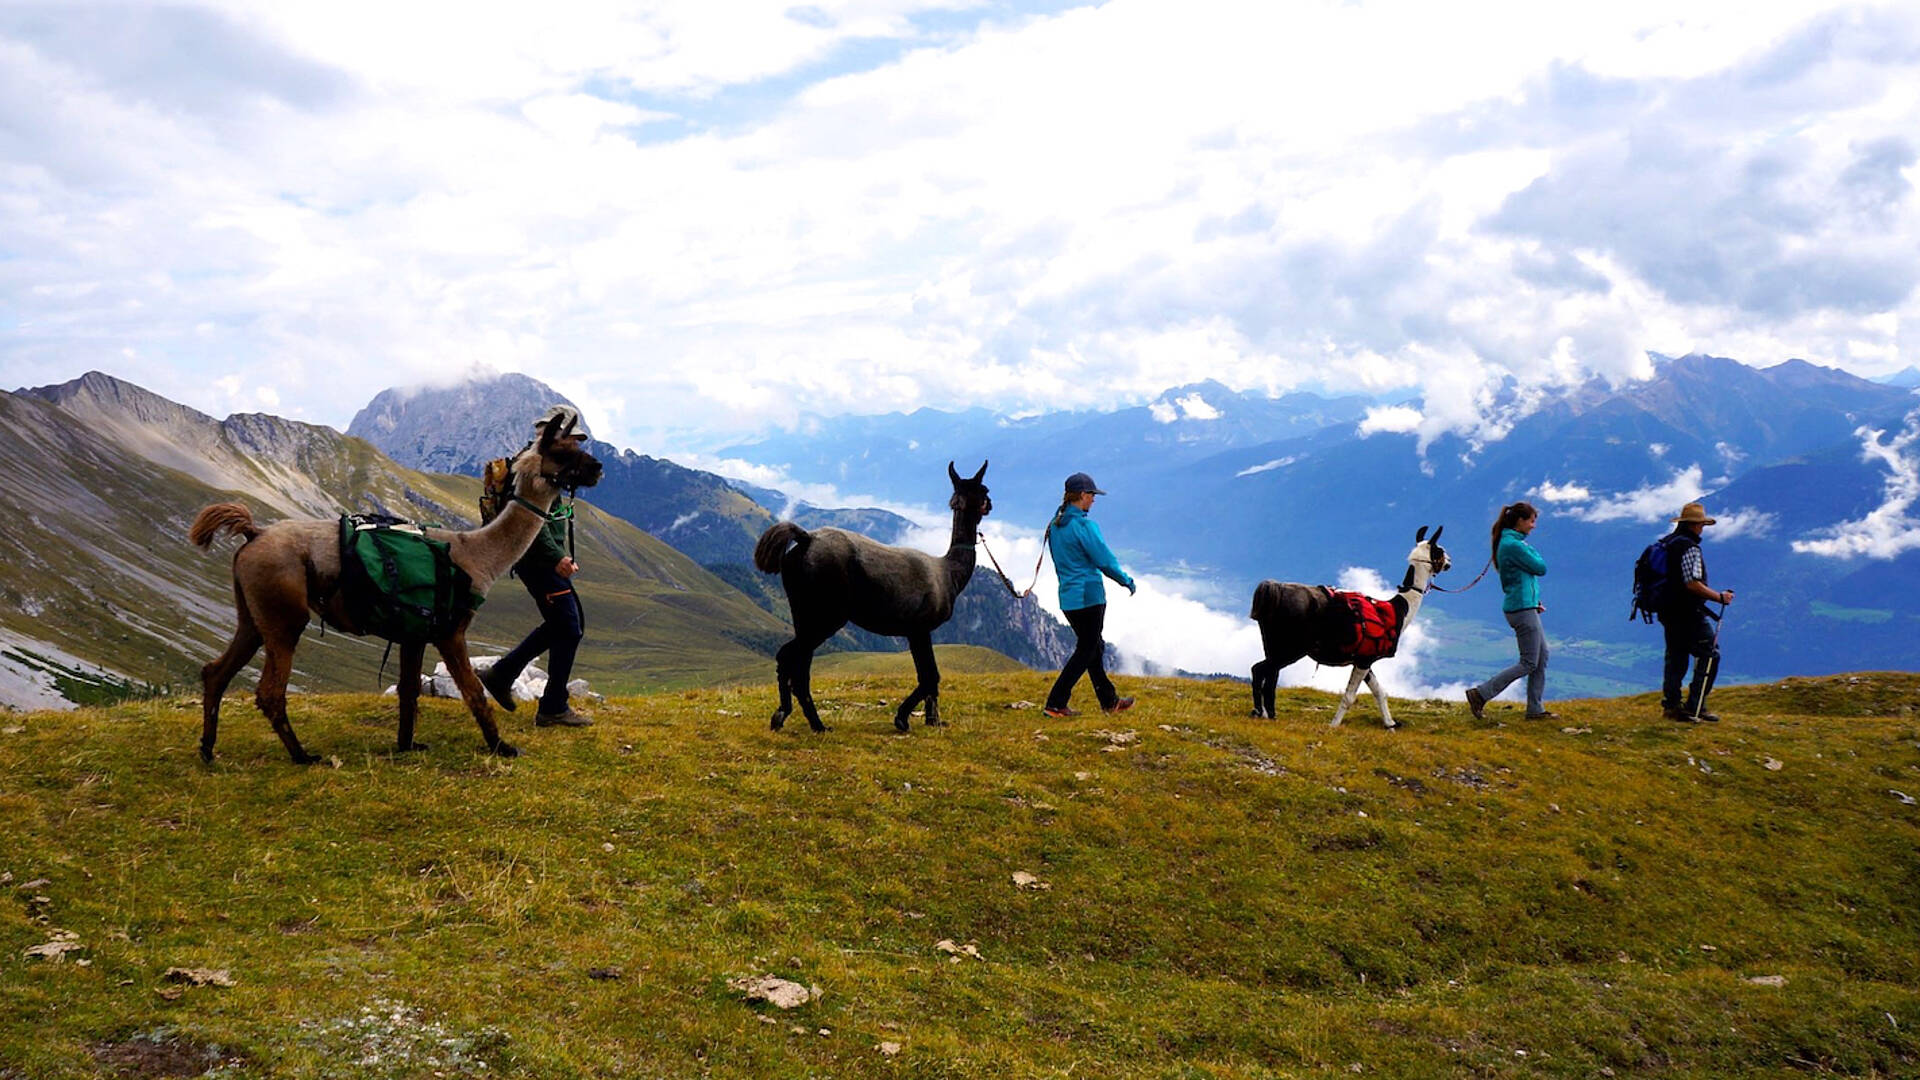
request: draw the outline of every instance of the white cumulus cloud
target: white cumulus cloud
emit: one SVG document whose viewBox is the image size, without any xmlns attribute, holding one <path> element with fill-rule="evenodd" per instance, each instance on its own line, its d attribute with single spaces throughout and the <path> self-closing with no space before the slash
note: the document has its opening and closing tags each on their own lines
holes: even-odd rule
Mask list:
<svg viewBox="0 0 1920 1080">
<path fill-rule="evenodd" d="M 1363 437 L 1378 433 L 1409 433 L 1419 430 L 1425 418 L 1420 410 L 1406 405 L 1370 407 L 1358 427 L 1358 431 Z"/>
<path fill-rule="evenodd" d="M 1584 502 L 1592 498 L 1592 491 L 1587 487 L 1577 482 L 1560 485 L 1549 480 L 1543 482 L 1531 493 L 1550 503 L 1575 503 Z"/>
<path fill-rule="evenodd" d="M 1589 504 L 1568 509 L 1567 514 L 1578 519 L 1593 522 L 1624 520 L 1643 522 L 1655 522 L 1668 520 L 1677 515 L 1685 503 L 1698 500 L 1705 489 L 1703 469 L 1696 464 L 1677 471 L 1665 482 L 1645 486 L 1628 492 L 1598 497 Z"/>
</svg>

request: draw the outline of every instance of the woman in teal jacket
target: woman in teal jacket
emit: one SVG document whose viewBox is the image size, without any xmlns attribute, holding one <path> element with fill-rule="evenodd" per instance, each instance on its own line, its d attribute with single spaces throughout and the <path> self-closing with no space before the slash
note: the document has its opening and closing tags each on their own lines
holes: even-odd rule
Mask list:
<svg viewBox="0 0 1920 1080">
<path fill-rule="evenodd" d="M 1546 719 L 1555 715 L 1546 709 L 1542 700 L 1548 659 L 1548 649 L 1540 615 L 1545 609 L 1540 600 L 1539 578 L 1547 572 L 1545 561 L 1527 540 L 1538 523 L 1538 510 L 1527 502 L 1518 502 L 1502 508 L 1492 528 L 1492 557 L 1504 591 L 1503 608 L 1506 620 L 1515 632 L 1518 649 L 1517 661 L 1485 682 L 1466 691 L 1466 697 L 1475 718 L 1482 718 L 1484 705 L 1520 678 L 1525 677 L 1527 698 L 1526 715 L 1528 719 Z"/>
<path fill-rule="evenodd" d="M 1103 575 L 1126 587 L 1130 595 L 1136 590 L 1133 578 L 1124 571 L 1089 514 L 1095 496 L 1102 494 L 1088 474 L 1076 473 L 1066 478 L 1064 500 L 1048 531 L 1049 546 L 1057 572 L 1061 609 L 1076 636 L 1076 647 L 1050 691 L 1044 710 L 1048 716 L 1062 717 L 1078 715 L 1068 704 L 1074 686 L 1084 672 L 1088 676 L 1102 709 L 1108 713 L 1129 709 L 1135 701 L 1119 696 L 1105 670 L 1103 629 L 1106 606 Z"/>
</svg>

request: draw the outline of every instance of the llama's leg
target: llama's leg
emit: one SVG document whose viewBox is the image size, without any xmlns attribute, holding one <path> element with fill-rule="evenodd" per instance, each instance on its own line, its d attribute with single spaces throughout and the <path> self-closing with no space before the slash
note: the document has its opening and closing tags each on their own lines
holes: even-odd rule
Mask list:
<svg viewBox="0 0 1920 1080">
<path fill-rule="evenodd" d="M 223 655 L 203 667 L 203 732 L 199 751 L 203 761 L 211 763 L 217 735 L 222 696 L 236 673 L 248 664 L 261 647 L 263 640 L 243 604 L 238 609 L 236 629 Z"/>
<path fill-rule="evenodd" d="M 480 729 L 487 749 L 497 756 L 509 758 L 520 756 L 517 748 L 501 738 L 493 713 L 493 708 L 487 692 L 472 668 L 465 637 L 467 623 L 462 625 L 450 637 L 435 644 L 448 668 L 449 672 Z"/>
<path fill-rule="evenodd" d="M 1369 673 L 1366 668 L 1355 666 L 1351 672 L 1348 684 L 1341 698 L 1330 726 L 1339 726 L 1348 710 L 1356 698 L 1359 686 Z"/>
<path fill-rule="evenodd" d="M 782 646 L 776 653 L 776 670 L 780 703 L 771 718 L 770 726 L 773 731 L 780 731 L 791 713 L 793 707 L 791 674 L 792 652 L 799 642 L 797 638 Z"/>
<path fill-rule="evenodd" d="M 1388 729 L 1393 729 L 1398 726 L 1391 715 L 1386 694 L 1378 679 L 1369 667 L 1366 672 L 1365 679 L 1366 684 L 1375 696 L 1384 725 Z"/>
<path fill-rule="evenodd" d="M 811 693 L 811 663 L 816 645 L 799 641 L 795 650 L 793 676 L 793 688 L 799 704 L 811 730 L 817 733 L 828 731 L 827 727 L 820 718 Z"/>
<path fill-rule="evenodd" d="M 399 713 L 396 752 L 403 753 L 428 748 L 414 740 L 425 643 L 402 643 L 400 647 L 400 661 L 397 686 L 398 708 Z"/>
<path fill-rule="evenodd" d="M 811 627 L 797 634 L 793 647 L 791 682 L 802 711 L 814 732 L 824 732 L 828 729 L 819 716 L 811 691 L 811 664 L 815 650 L 845 624 L 841 623 L 830 627 Z"/>
<path fill-rule="evenodd" d="M 305 751 L 292 728 L 287 713 L 287 686 L 291 673 L 291 660 L 306 620 L 303 616 L 300 621 L 290 626 L 282 625 L 264 633 L 265 659 L 255 697 L 257 707 L 267 718 L 288 752 L 293 763 L 303 765 L 317 763 L 320 758 Z"/>
<path fill-rule="evenodd" d="M 896 711 L 895 726 L 901 733 L 908 730 L 913 709 L 923 699 L 926 707 L 926 725 L 939 726 L 944 724 L 938 713 L 938 694 L 939 674 L 929 633 L 908 635 L 909 648 L 915 665 L 917 685 Z"/>
<path fill-rule="evenodd" d="M 1253 717 L 1271 719 L 1277 716 L 1275 696 L 1279 672 L 1289 664 L 1299 659 L 1304 650 L 1295 649 L 1286 634 L 1287 623 L 1274 617 L 1259 622 L 1262 643 L 1263 659 L 1253 666 Z"/>
<path fill-rule="evenodd" d="M 1253 706 L 1251 715 L 1255 718 L 1273 719 L 1274 715 L 1272 702 L 1273 688 L 1277 681 L 1278 669 L 1271 658 L 1264 658 L 1252 666 L 1251 673 Z"/>
</svg>

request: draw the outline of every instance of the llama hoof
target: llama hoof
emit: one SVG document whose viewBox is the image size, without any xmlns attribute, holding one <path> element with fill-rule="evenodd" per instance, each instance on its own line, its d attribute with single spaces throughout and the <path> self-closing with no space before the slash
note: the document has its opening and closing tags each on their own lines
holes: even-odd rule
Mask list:
<svg viewBox="0 0 1920 1080">
<path fill-rule="evenodd" d="M 428 745 L 422 742 L 415 741 L 409 744 L 396 746 L 396 753 L 404 753 L 424 751 L 428 749 Z"/>
<path fill-rule="evenodd" d="M 815 733 L 824 733 L 832 730 L 820 720 L 809 719 L 809 723 L 810 729 Z"/>
<path fill-rule="evenodd" d="M 290 755 L 293 764 L 300 765 L 311 765 L 319 763 L 322 759 L 319 756 L 302 751 L 302 752 Z"/>
<path fill-rule="evenodd" d="M 935 716 L 929 716 L 925 721 L 925 725 L 931 727 L 945 727 L 949 725 L 945 720 Z"/>
<path fill-rule="evenodd" d="M 898 713 L 894 719 L 894 725 L 897 731 L 901 733 L 907 733 L 910 729 L 910 716 Z"/>
<path fill-rule="evenodd" d="M 214 757 L 213 747 L 210 745 L 202 745 L 199 749 L 199 754 L 204 764 L 212 764 Z"/>
<path fill-rule="evenodd" d="M 772 714 L 770 722 L 770 727 L 772 731 L 777 731 L 781 730 L 789 715 L 788 710 L 778 710 Z"/>
<path fill-rule="evenodd" d="M 489 748 L 490 752 L 497 756 L 504 758 L 514 758 L 520 756 L 520 751 L 513 745 L 503 740 L 498 742 Z"/>
</svg>

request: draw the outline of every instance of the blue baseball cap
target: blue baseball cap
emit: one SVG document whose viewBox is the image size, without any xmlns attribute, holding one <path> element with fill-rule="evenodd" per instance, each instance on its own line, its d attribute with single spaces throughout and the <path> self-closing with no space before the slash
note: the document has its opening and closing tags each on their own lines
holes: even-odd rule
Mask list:
<svg viewBox="0 0 1920 1080">
<path fill-rule="evenodd" d="M 1064 487 L 1065 493 L 1069 494 L 1090 493 L 1098 495 L 1108 494 L 1097 487 L 1090 475 L 1083 472 L 1078 472 L 1067 477 Z"/>
</svg>

